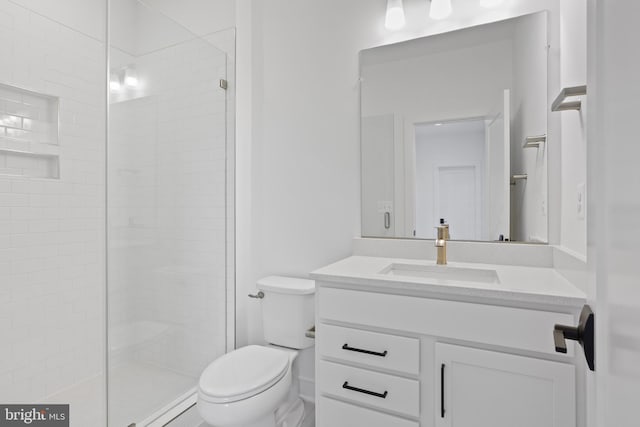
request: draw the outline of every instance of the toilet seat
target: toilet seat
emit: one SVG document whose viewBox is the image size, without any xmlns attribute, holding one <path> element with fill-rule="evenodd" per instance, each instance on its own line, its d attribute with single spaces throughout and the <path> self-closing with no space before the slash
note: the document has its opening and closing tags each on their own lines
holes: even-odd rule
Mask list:
<svg viewBox="0 0 640 427">
<path fill-rule="evenodd" d="M 199 383 L 200 397 L 207 402 L 216 403 L 230 403 L 246 399 L 256 395 L 271 387 L 282 379 L 288 371 L 290 364 L 290 356 L 286 352 L 273 348 L 254 345 L 250 345 L 230 352 L 217 359 L 206 368 L 201 376 Z"/>
</svg>

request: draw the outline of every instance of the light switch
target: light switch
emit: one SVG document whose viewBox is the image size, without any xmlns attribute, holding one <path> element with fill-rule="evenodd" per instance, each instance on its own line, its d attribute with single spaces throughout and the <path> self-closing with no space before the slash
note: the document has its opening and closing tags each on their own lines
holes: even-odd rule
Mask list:
<svg viewBox="0 0 640 427">
<path fill-rule="evenodd" d="M 585 183 L 580 183 L 577 187 L 577 215 L 578 219 L 585 219 L 586 202 Z"/>
</svg>

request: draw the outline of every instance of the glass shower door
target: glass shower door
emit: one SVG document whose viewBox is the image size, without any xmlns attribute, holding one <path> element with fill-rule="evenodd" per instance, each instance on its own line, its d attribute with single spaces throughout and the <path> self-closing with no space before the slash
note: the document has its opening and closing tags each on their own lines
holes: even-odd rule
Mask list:
<svg viewBox="0 0 640 427">
<path fill-rule="evenodd" d="M 108 244 L 108 353 L 109 426 L 142 425 L 194 393 L 199 375 L 209 362 L 226 352 L 227 316 L 227 242 L 226 92 L 218 82 L 226 77 L 227 55 L 204 38 L 196 36 L 157 11 L 136 0 L 111 0 L 110 16 L 110 86 L 107 182 Z"/>
</svg>

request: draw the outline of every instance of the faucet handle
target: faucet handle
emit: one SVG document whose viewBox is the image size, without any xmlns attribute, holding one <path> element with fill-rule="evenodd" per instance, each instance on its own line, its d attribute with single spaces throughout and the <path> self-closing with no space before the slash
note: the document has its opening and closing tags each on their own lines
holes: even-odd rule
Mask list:
<svg viewBox="0 0 640 427">
<path fill-rule="evenodd" d="M 436 227 L 433 227 L 437 229 L 437 239 L 448 240 L 449 240 L 449 229 L 448 225 L 440 225 Z"/>
<path fill-rule="evenodd" d="M 449 224 L 447 223 L 446 222 L 444 218 L 440 218 L 440 225 L 435 227 L 439 229 L 437 230 L 444 229 L 443 233 L 442 238 L 446 240 L 450 240 L 449 228 Z M 440 236 L 440 230 L 437 235 Z"/>
</svg>

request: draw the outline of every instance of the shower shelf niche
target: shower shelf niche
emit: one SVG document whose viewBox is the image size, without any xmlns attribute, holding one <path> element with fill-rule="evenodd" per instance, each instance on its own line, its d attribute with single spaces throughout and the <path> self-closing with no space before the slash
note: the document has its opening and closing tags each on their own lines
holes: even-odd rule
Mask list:
<svg viewBox="0 0 640 427">
<path fill-rule="evenodd" d="M 0 148 L 0 175 L 19 177 L 38 178 L 59 179 L 60 175 L 59 166 L 59 156 L 56 154 L 45 154 L 6 149 Z"/>
<path fill-rule="evenodd" d="M 59 98 L 4 84 L 0 84 L 0 175 L 33 178 L 59 179 L 60 174 L 59 157 Z"/>
</svg>

